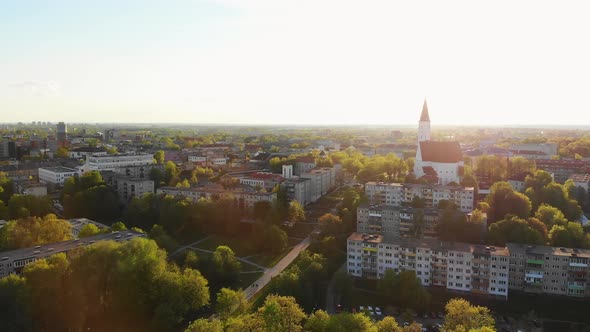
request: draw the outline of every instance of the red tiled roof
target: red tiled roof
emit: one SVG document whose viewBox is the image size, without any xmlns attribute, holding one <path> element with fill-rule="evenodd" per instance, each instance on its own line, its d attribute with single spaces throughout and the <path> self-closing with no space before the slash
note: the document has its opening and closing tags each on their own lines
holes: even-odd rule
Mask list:
<svg viewBox="0 0 590 332">
<path fill-rule="evenodd" d="M 423 168 L 423 172 L 426 174 L 424 175 L 437 176 L 437 174 L 433 167 L 429 166 L 424 166 Z"/>
<path fill-rule="evenodd" d="M 454 163 L 464 160 L 461 151 L 460 146 L 458 142 L 448 142 L 428 141 L 420 142 L 420 150 L 423 162 L 424 161 L 443 163 Z"/>
</svg>

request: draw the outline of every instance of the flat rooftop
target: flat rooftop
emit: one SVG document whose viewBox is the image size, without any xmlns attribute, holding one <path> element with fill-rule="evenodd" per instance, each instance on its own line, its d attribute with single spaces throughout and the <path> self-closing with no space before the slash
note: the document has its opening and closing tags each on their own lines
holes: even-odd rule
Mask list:
<svg viewBox="0 0 590 332">
<path fill-rule="evenodd" d="M 0 264 L 3 260 L 9 262 L 35 257 L 43 258 L 61 252 L 66 252 L 76 247 L 87 245 L 100 241 L 105 241 L 109 240 L 121 242 L 138 237 L 146 237 L 146 234 L 137 232 L 130 230 L 105 234 L 100 234 L 80 239 L 66 241 L 42 245 L 34 247 L 19 249 L 10 251 L 0 252 Z"/>
<path fill-rule="evenodd" d="M 38 169 L 42 169 L 50 171 L 56 173 L 66 173 L 77 172 L 77 170 L 76 169 L 60 166 L 54 166 L 52 167 L 41 167 Z"/>
<path fill-rule="evenodd" d="M 551 255 L 567 257 L 575 257 L 590 258 L 590 250 L 586 249 L 556 247 L 535 245 L 531 245 L 512 243 L 508 243 L 507 246 L 510 252 L 515 253 L 537 255 Z"/>
</svg>

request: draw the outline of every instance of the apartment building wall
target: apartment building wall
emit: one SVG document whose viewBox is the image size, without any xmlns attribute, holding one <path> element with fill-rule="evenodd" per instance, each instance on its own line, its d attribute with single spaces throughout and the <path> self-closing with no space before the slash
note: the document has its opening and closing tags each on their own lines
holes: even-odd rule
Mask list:
<svg viewBox="0 0 590 332">
<path fill-rule="evenodd" d="M 438 185 L 416 184 L 386 183 L 378 182 L 368 182 L 365 186 L 365 192 L 370 202 L 374 204 L 383 204 L 387 205 L 400 206 L 404 203 L 411 203 L 415 196 L 424 199 L 426 207 L 436 208 L 442 200 L 450 201 L 457 205 L 462 212 L 468 212 L 473 211 L 475 190 L 471 188 L 456 186 L 446 186 Z"/>
</svg>

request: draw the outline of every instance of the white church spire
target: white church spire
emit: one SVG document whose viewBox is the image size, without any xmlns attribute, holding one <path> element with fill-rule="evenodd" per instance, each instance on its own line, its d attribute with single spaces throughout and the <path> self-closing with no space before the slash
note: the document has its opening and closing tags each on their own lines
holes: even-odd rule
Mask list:
<svg viewBox="0 0 590 332">
<path fill-rule="evenodd" d="M 424 102 L 421 115 L 420 117 L 418 129 L 418 142 L 428 141 L 431 139 L 430 120 L 429 116 L 427 102 L 425 98 Z"/>
</svg>

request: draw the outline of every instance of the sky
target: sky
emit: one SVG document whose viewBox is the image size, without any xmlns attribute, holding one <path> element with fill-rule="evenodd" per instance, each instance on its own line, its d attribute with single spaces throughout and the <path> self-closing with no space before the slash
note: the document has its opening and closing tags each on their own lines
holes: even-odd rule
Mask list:
<svg viewBox="0 0 590 332">
<path fill-rule="evenodd" d="M 589 1 L 453 1 L 240 0 L 168 0 L 164 1 L 138 0 L 67 1 L 63 0 L 0 0 L 0 122 L 29 121 L 252 124 L 280 124 L 401 125 L 416 124 L 425 98 L 428 102 L 432 125 L 494 125 L 513 124 L 590 125 L 590 109 L 587 97 L 590 90 Z"/>
</svg>

